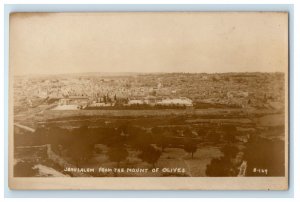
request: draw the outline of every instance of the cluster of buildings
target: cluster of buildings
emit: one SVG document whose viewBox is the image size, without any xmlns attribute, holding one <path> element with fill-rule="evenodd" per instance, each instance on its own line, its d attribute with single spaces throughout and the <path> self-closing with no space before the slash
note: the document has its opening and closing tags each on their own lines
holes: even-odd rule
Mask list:
<svg viewBox="0 0 300 202">
<path fill-rule="evenodd" d="M 192 107 L 193 105 L 193 103 L 191 99 L 185 97 L 175 98 L 158 98 L 153 96 L 149 96 L 144 99 L 133 99 L 128 101 L 127 105 L 134 105 L 138 104 L 143 105 L 149 105 L 153 106 L 158 105 L 163 106 L 167 106 L 171 105 L 180 106 Z"/>
<path fill-rule="evenodd" d="M 71 96 L 67 98 L 62 98 L 58 100 L 58 102 L 57 106 L 52 109 L 55 110 L 77 110 L 84 109 L 88 107 L 97 108 L 113 107 L 118 103 L 119 108 L 121 106 L 127 107 L 130 106 L 144 106 L 146 105 L 154 107 L 157 106 L 171 106 L 192 107 L 193 103 L 191 99 L 186 98 L 182 97 L 178 98 L 160 98 L 153 96 L 149 96 L 143 99 L 131 99 L 123 101 L 119 104 L 117 99 L 113 99 L 109 101 L 104 102 L 104 99 L 92 100 L 88 97 L 84 96 Z"/>
<path fill-rule="evenodd" d="M 58 110 L 72 110 L 83 109 L 88 106 L 89 102 L 89 98 L 84 96 L 71 96 L 67 98 L 62 98 L 58 100 L 58 105 L 53 109 Z"/>
<path fill-rule="evenodd" d="M 88 106 L 95 107 L 112 107 L 116 105 L 132 106 L 133 105 L 158 105 L 163 106 L 174 105 L 191 107 L 196 103 L 214 103 L 244 107 L 251 106 L 251 107 L 280 106 L 284 103 L 284 73 L 238 73 L 216 74 L 167 73 L 165 74 L 145 74 L 123 75 L 108 76 L 90 75 L 87 76 L 73 75 L 37 77 L 19 77 L 15 79 L 14 88 L 14 98 L 15 106 L 20 107 L 35 107 L 42 103 L 57 102 L 57 109 L 83 109 Z"/>
</svg>

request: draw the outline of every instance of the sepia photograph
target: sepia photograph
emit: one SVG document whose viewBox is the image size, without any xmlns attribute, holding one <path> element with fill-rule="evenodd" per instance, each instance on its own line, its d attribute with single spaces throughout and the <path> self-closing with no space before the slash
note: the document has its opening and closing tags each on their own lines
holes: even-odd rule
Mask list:
<svg viewBox="0 0 300 202">
<path fill-rule="evenodd" d="M 245 189 L 284 190 L 288 188 L 288 96 L 289 92 L 288 83 L 289 76 L 288 59 L 288 13 L 284 12 L 127 12 L 45 13 L 41 12 L 23 13 L 10 13 L 9 48 L 9 182 L 12 189 L 201 189 L 207 190 L 226 189 Z"/>
</svg>

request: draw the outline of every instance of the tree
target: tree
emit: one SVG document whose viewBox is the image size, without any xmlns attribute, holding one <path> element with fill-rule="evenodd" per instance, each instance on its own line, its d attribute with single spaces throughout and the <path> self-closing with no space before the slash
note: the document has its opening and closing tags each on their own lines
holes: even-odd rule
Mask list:
<svg viewBox="0 0 300 202">
<path fill-rule="evenodd" d="M 224 155 L 225 158 L 235 158 L 237 154 L 239 151 L 237 147 L 228 145 L 225 145 L 221 150 Z"/>
<path fill-rule="evenodd" d="M 34 169 L 34 164 L 29 162 L 18 162 L 14 167 L 13 172 L 14 170 L 14 177 L 32 177 L 37 175 L 38 173 L 38 169 Z"/>
<path fill-rule="evenodd" d="M 186 128 L 183 132 L 184 137 L 191 138 L 193 135 L 192 131 L 190 129 Z"/>
<path fill-rule="evenodd" d="M 232 142 L 231 143 L 235 141 L 235 137 L 237 133 L 236 127 L 232 125 L 227 125 L 223 126 L 224 135 L 223 139 L 228 142 Z"/>
<path fill-rule="evenodd" d="M 70 156 L 75 162 L 77 167 L 79 167 L 79 165 L 82 161 L 86 161 L 91 157 L 94 150 L 94 145 L 90 140 L 88 130 L 88 128 L 84 126 L 82 127 L 74 130 L 70 141 L 70 145 L 68 147 L 68 151 Z"/>
<path fill-rule="evenodd" d="M 172 132 L 168 130 L 158 127 L 154 127 L 153 129 L 152 127 L 152 132 L 154 135 L 154 139 L 155 143 L 161 147 L 161 148 L 162 153 L 167 146 L 168 144 L 168 137 L 172 136 Z"/>
<path fill-rule="evenodd" d="M 208 131 L 206 134 L 206 138 L 207 140 L 212 142 L 215 143 L 220 142 L 221 136 L 219 135 L 221 134 L 216 131 L 210 130 L 212 131 Z"/>
<path fill-rule="evenodd" d="M 149 145 L 145 147 L 144 147 L 142 151 L 142 153 L 140 153 L 138 157 L 143 161 L 144 161 L 152 165 L 152 167 L 155 167 L 156 162 L 157 162 L 161 155 L 161 151 L 160 151 L 152 146 L 153 145 Z"/>
<path fill-rule="evenodd" d="M 130 133 L 129 132 L 129 127 L 131 127 L 129 122 L 125 122 L 121 124 L 117 129 L 117 130 L 121 135 L 121 133 L 126 134 Z"/>
<path fill-rule="evenodd" d="M 120 146 L 116 147 L 112 147 L 111 150 L 110 148 L 107 154 L 109 158 L 112 162 L 117 162 L 117 166 L 119 167 L 120 166 L 120 162 L 124 160 L 128 157 L 128 152 L 124 146 Z"/>
<path fill-rule="evenodd" d="M 203 128 L 199 128 L 197 131 L 198 136 L 202 137 L 202 138 L 206 136 L 207 134 L 207 129 Z"/>
<path fill-rule="evenodd" d="M 130 139 L 130 143 L 134 149 L 136 149 L 138 151 L 142 151 L 144 147 L 145 147 L 151 143 L 151 139 L 150 135 L 144 134 L 140 134 L 142 135 L 135 135 Z"/>
<path fill-rule="evenodd" d="M 191 153 L 191 154 L 193 160 L 193 154 L 197 151 L 197 147 L 196 142 L 195 144 L 191 138 L 190 140 L 186 141 L 186 143 L 184 145 L 184 149 L 187 153 Z"/>
<path fill-rule="evenodd" d="M 121 131 L 117 130 L 113 129 L 115 128 L 110 128 L 107 127 L 103 128 L 102 137 L 104 138 L 97 143 L 101 143 L 106 145 L 110 147 L 112 147 L 122 145 L 124 144 L 125 140 L 126 137 L 125 137 L 121 135 Z"/>
<path fill-rule="evenodd" d="M 168 145 L 168 138 L 171 134 L 171 132 L 170 131 L 166 131 L 164 132 L 160 135 L 156 135 L 156 139 L 157 143 L 161 148 L 161 151 L 164 152 L 164 150 Z"/>
<path fill-rule="evenodd" d="M 133 126 L 128 128 L 128 133 L 129 135 L 127 139 L 127 144 L 131 145 L 133 148 L 139 151 L 142 151 L 143 148 L 151 143 L 151 135 L 146 133 L 146 131 L 139 127 L 138 127 Z"/>
<path fill-rule="evenodd" d="M 236 156 L 239 150 L 234 146 L 226 145 L 220 150 L 223 152 L 224 156 L 217 158 L 213 158 L 210 163 L 210 164 L 207 165 L 206 170 L 206 175 L 209 176 L 221 177 L 232 176 L 237 176 L 238 172 L 238 168 L 233 163 L 232 159 L 236 158 Z"/>
<path fill-rule="evenodd" d="M 224 158 L 215 158 L 211 160 L 210 164 L 207 165 L 206 170 L 206 175 L 209 176 L 218 177 L 222 177 L 231 176 L 230 174 L 231 166 L 230 161 Z"/>
</svg>

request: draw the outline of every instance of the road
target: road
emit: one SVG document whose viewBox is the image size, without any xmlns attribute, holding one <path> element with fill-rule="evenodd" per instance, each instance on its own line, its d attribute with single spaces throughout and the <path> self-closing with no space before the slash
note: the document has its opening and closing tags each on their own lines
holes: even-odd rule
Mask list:
<svg viewBox="0 0 300 202">
<path fill-rule="evenodd" d="M 35 132 L 35 129 L 29 127 L 24 125 L 22 125 L 18 123 L 14 123 L 14 125 L 20 128 L 31 132 Z"/>
</svg>

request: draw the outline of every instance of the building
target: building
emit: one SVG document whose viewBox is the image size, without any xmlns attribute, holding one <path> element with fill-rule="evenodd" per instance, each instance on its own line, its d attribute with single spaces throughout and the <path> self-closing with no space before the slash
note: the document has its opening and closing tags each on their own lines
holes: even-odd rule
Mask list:
<svg viewBox="0 0 300 202">
<path fill-rule="evenodd" d="M 80 96 L 70 96 L 67 98 L 61 98 L 58 103 L 58 106 L 53 109 L 54 110 L 73 110 L 82 109 L 88 106 L 89 101 L 88 97 Z"/>
<path fill-rule="evenodd" d="M 172 99 L 166 98 L 168 99 L 164 99 L 156 103 L 159 105 L 167 105 L 165 106 L 171 105 L 186 106 L 190 107 L 193 106 L 192 100 L 188 98 L 178 98 Z"/>
<path fill-rule="evenodd" d="M 148 104 L 144 101 L 146 100 L 142 100 L 134 99 L 135 100 L 130 100 L 128 101 L 128 105 L 132 105 L 141 104 Z"/>
<path fill-rule="evenodd" d="M 157 98 L 154 96 L 149 96 L 144 99 L 136 99 L 130 100 L 128 101 L 128 105 L 145 104 L 153 106 L 157 105 L 166 106 L 170 106 L 174 105 L 179 106 L 183 106 L 192 107 L 193 105 L 192 100 L 188 98 L 172 98 L 174 99 L 167 98 L 163 99 L 161 98 Z"/>
</svg>

